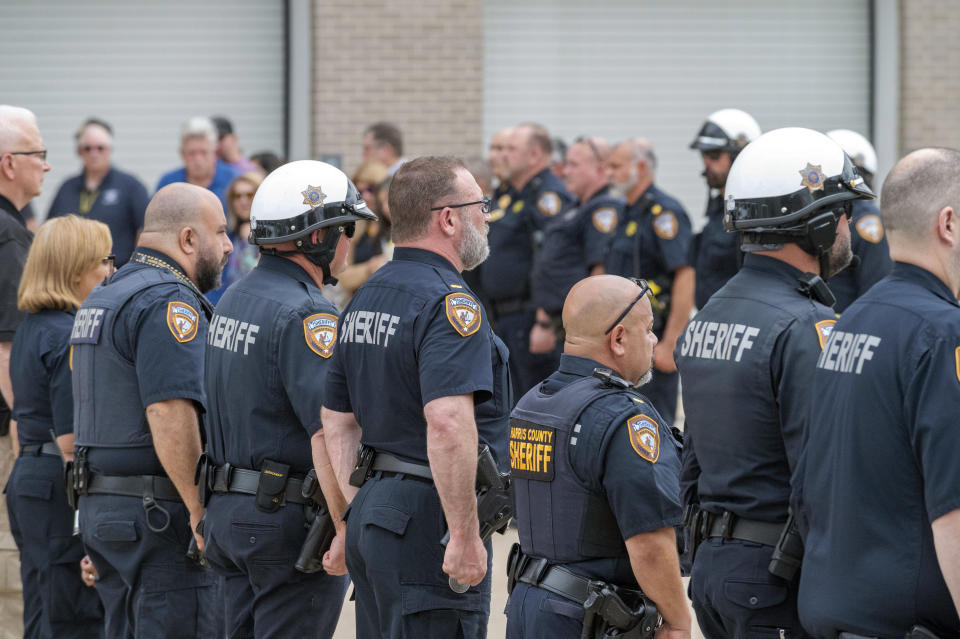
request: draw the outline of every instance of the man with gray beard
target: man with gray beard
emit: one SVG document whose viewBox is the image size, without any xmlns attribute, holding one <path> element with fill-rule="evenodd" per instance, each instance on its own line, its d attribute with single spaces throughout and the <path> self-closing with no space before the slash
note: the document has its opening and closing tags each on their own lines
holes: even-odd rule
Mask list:
<svg viewBox="0 0 960 639">
<path fill-rule="evenodd" d="M 480 539 L 475 484 L 478 444 L 488 446 L 499 465 L 505 466 L 508 415 L 511 403 L 506 347 L 490 328 L 484 307 L 460 275 L 486 259 L 490 204 L 462 161 L 448 157 L 422 157 L 405 163 L 395 174 L 388 194 L 396 248 L 392 259 L 359 288 L 341 317 L 336 336 L 338 344 L 327 378 L 322 418 L 327 446 L 342 491 L 351 504 L 346 517 L 346 564 L 355 586 L 357 637 L 484 637 L 489 614 L 491 546 Z M 450 591 L 449 578 L 470 586 L 462 595 Z M 440 544 L 445 531 L 450 533 L 445 548 Z"/>
</svg>

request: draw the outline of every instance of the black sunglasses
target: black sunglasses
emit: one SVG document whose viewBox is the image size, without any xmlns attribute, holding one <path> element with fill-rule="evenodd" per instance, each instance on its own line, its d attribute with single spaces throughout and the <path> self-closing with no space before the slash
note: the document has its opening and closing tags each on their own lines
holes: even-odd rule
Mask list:
<svg viewBox="0 0 960 639">
<path fill-rule="evenodd" d="M 482 204 L 481 213 L 487 214 L 491 211 L 492 200 L 489 198 L 485 198 L 481 200 L 458 204 L 452 204 L 436 207 L 432 207 L 429 211 L 437 211 L 442 210 L 445 208 L 460 208 L 478 204 Z"/>
<path fill-rule="evenodd" d="M 640 292 L 637 296 L 616 319 L 604 333 L 606 335 L 608 334 L 623 320 L 636 304 L 641 299 L 651 291 L 648 281 L 647 280 L 635 278 L 627 278 L 629 279 L 640 287 Z"/>
</svg>

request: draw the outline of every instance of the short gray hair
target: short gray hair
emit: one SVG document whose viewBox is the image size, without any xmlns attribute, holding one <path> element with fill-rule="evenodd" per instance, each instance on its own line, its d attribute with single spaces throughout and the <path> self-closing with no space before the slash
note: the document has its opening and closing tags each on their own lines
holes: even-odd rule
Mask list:
<svg viewBox="0 0 960 639">
<path fill-rule="evenodd" d="M 37 119 L 33 112 L 26 108 L 8 105 L 0 105 L 0 152 L 19 150 L 12 148 L 22 140 L 26 133 L 25 129 L 30 127 L 37 128 Z"/>
<path fill-rule="evenodd" d="M 631 152 L 631 159 L 633 163 L 638 163 L 644 160 L 650 168 L 651 172 L 655 172 L 657 167 L 657 160 L 653 145 L 648 139 L 639 137 L 630 139 L 626 141 L 629 145 Z"/>
<path fill-rule="evenodd" d="M 200 116 L 189 118 L 182 126 L 181 131 L 181 146 L 189 139 L 198 138 L 204 138 L 208 139 L 213 147 L 216 147 L 218 140 L 217 130 L 211 118 Z"/>
<path fill-rule="evenodd" d="M 913 241 L 925 239 L 933 230 L 933 219 L 944 208 L 949 206 L 960 213 L 960 151 L 948 148 L 931 147 L 917 150 L 907 155 L 896 164 L 887 176 L 882 187 L 881 208 L 882 221 L 887 231 Z"/>
</svg>

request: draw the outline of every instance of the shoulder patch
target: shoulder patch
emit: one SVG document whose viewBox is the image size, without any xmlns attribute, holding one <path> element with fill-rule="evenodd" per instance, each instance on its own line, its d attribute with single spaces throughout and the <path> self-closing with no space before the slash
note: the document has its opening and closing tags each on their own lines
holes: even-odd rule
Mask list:
<svg viewBox="0 0 960 639">
<path fill-rule="evenodd" d="M 523 209 L 524 205 L 524 201 L 522 200 L 518 200 L 512 205 L 511 209 L 513 213 L 518 213 Z"/>
<path fill-rule="evenodd" d="M 639 414 L 627 420 L 628 434 L 630 443 L 637 454 L 649 462 L 654 463 L 658 460 L 660 449 L 660 442 L 658 426 L 654 419 L 644 414 Z"/>
<path fill-rule="evenodd" d="M 671 240 L 676 237 L 679 225 L 675 215 L 669 211 L 665 211 L 654 219 L 653 224 L 653 228 L 656 235 L 665 240 Z"/>
<path fill-rule="evenodd" d="M 821 350 L 822 350 L 836 323 L 836 320 L 832 319 L 828 319 L 826 320 L 822 320 L 816 323 L 815 324 Z"/>
<path fill-rule="evenodd" d="M 541 213 L 551 217 L 560 212 L 561 208 L 561 200 L 557 193 L 549 191 L 540 195 L 537 201 L 537 206 Z"/>
<path fill-rule="evenodd" d="M 190 305 L 186 303 L 178 301 L 168 302 L 166 318 L 168 327 L 174 337 L 178 342 L 183 343 L 189 342 L 195 338 L 198 330 L 199 316 L 198 312 Z"/>
<path fill-rule="evenodd" d="M 637 229 L 637 225 L 636 221 L 630 221 L 627 225 L 625 229 L 625 234 L 627 237 L 631 237 L 635 234 Z"/>
<path fill-rule="evenodd" d="M 595 228 L 602 233 L 607 234 L 611 233 L 616 227 L 618 219 L 617 213 L 615 209 L 611 207 L 603 207 L 593 211 L 592 221 Z"/>
<path fill-rule="evenodd" d="M 311 350 L 321 357 L 328 358 L 332 356 L 337 339 L 337 317 L 331 314 L 322 313 L 310 315 L 303 320 L 305 340 Z"/>
<path fill-rule="evenodd" d="M 862 217 L 855 224 L 858 234 L 866 241 L 876 244 L 881 242 L 883 238 L 883 227 L 882 222 L 879 216 L 875 214 L 871 214 Z"/>
<path fill-rule="evenodd" d="M 477 332 L 482 323 L 481 308 L 478 302 L 469 294 L 457 292 L 448 294 L 445 298 L 445 312 L 449 322 L 462 337 L 466 337 Z"/>
</svg>

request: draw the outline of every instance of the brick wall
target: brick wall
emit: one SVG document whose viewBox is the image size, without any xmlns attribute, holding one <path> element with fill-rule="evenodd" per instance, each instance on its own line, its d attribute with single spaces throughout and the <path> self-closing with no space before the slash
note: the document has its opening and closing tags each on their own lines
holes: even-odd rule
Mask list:
<svg viewBox="0 0 960 639">
<path fill-rule="evenodd" d="M 398 124 L 404 135 L 404 154 L 408 157 L 431 154 L 479 155 L 482 151 L 483 97 L 483 0 L 315 0 L 313 6 L 313 131 L 312 150 L 315 158 L 328 153 L 342 154 L 344 169 L 349 175 L 361 160 L 361 137 L 366 126 L 380 119 Z"/>
<path fill-rule="evenodd" d="M 960 5 L 954 0 L 900 0 L 901 30 L 901 122 L 900 145 L 901 155 L 924 146 L 944 146 L 960 148 L 960 76 L 960 41 L 957 36 L 960 31 Z"/>
</svg>

